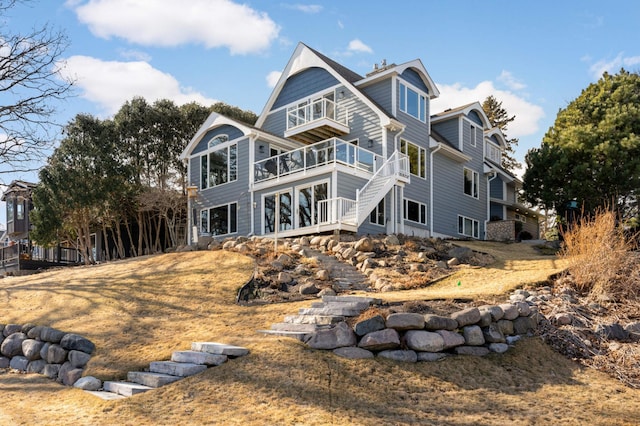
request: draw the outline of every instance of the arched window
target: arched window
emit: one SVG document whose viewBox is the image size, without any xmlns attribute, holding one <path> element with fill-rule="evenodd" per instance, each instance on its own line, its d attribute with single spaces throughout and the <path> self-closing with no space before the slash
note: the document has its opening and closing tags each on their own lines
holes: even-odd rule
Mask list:
<svg viewBox="0 0 640 426">
<path fill-rule="evenodd" d="M 228 141 L 229 139 L 228 135 L 224 134 L 222 134 L 215 137 L 208 142 L 208 149 L 210 149 L 216 146 Z"/>
</svg>

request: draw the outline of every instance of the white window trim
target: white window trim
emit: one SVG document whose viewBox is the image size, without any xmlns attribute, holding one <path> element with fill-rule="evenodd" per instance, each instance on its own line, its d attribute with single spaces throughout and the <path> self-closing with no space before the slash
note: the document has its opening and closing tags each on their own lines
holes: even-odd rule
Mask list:
<svg viewBox="0 0 640 426">
<path fill-rule="evenodd" d="M 458 215 L 458 225 L 457 223 L 458 234 L 467 237 L 472 238 L 479 239 L 480 228 L 479 227 L 479 221 L 475 219 L 461 215 Z M 471 234 L 473 235 L 469 235 L 464 232 L 465 230 L 465 220 L 468 220 L 472 222 L 471 227 L 472 225 Z M 463 229 L 461 233 L 460 231 L 460 227 L 459 225 L 462 218 L 463 224 Z M 474 232 L 474 230 L 477 230 L 477 236 Z"/>
<path fill-rule="evenodd" d="M 498 164 L 501 164 L 502 156 L 502 149 L 498 146 L 489 140 L 486 140 L 485 147 L 486 152 L 485 153 L 485 158 L 486 158 Z M 494 152 L 497 154 L 498 158 L 493 158 L 492 152 L 493 154 Z"/>
<path fill-rule="evenodd" d="M 427 106 L 429 102 L 429 95 L 412 84 L 404 80 L 399 80 L 398 106 L 400 111 L 409 116 L 423 123 L 428 123 L 429 115 L 427 110 Z M 407 101 L 406 90 L 410 89 L 418 94 L 418 110 L 417 117 L 410 114 L 407 110 L 406 105 Z M 404 105 L 400 102 L 400 98 L 402 95 L 403 87 L 404 85 L 404 101 L 405 99 Z M 424 120 L 419 117 L 424 114 Z M 423 97 L 424 99 L 424 103 L 420 102 Z M 424 111 L 420 110 L 424 107 Z"/>
<path fill-rule="evenodd" d="M 467 167 L 463 167 L 463 194 L 474 199 L 479 199 L 480 192 L 479 177 L 479 173 L 472 169 Z M 471 194 L 467 194 L 465 190 L 465 170 L 469 170 L 472 174 L 472 181 Z M 476 195 L 472 195 L 475 193 Z"/>
<path fill-rule="evenodd" d="M 320 180 L 298 185 L 293 188 L 293 198 L 292 202 L 294 203 L 294 225 L 291 229 L 296 229 L 309 228 L 318 224 L 301 227 L 299 221 L 299 193 L 300 189 L 308 188 L 310 187 L 312 188 L 317 185 L 327 184 L 327 199 L 331 199 L 330 190 L 331 190 L 330 179 L 324 179 Z"/>
<path fill-rule="evenodd" d="M 219 237 L 224 236 L 233 235 L 238 233 L 238 219 L 239 215 L 238 213 L 239 209 L 237 200 L 229 203 L 211 206 L 212 207 L 203 208 L 200 210 L 199 219 L 199 230 L 201 234 L 205 233 L 214 237 Z M 227 208 L 227 213 L 229 216 L 230 206 L 234 204 L 236 205 L 236 212 L 235 216 L 236 230 L 233 232 L 229 232 L 225 234 L 220 234 L 212 235 L 211 233 L 210 224 L 211 210 L 214 209 L 226 206 Z M 206 231 L 203 231 L 202 222 L 202 212 L 207 210 L 207 222 Z"/>
<path fill-rule="evenodd" d="M 214 188 L 219 188 L 225 185 L 236 182 L 238 180 L 239 170 L 239 163 L 240 157 L 238 153 L 238 144 L 235 140 L 226 142 L 224 144 L 218 145 L 213 148 L 203 152 L 199 153 L 199 159 L 200 189 L 202 191 Z M 236 176 L 234 180 L 229 180 L 221 184 L 209 186 L 209 177 L 210 169 L 209 156 L 211 153 L 219 151 L 225 149 L 227 150 L 227 157 L 230 149 L 234 144 L 236 147 Z M 202 158 L 206 156 L 208 162 L 207 167 L 207 180 L 206 178 L 207 186 L 202 188 Z M 227 159 L 227 174 L 230 175 L 230 163 Z"/>
<path fill-rule="evenodd" d="M 471 123 L 470 126 L 470 144 L 472 147 L 476 147 L 477 145 L 477 141 L 476 143 L 477 137 L 478 126 L 474 123 Z"/>
<path fill-rule="evenodd" d="M 407 198 L 403 198 L 403 205 L 402 216 L 404 220 L 408 222 L 413 223 L 424 225 L 427 225 L 428 217 L 428 213 L 427 204 L 411 199 Z M 424 206 L 425 212 L 425 220 L 424 222 L 416 221 L 409 219 L 407 213 L 408 209 L 407 208 L 407 203 L 410 202 L 418 204 L 420 212 L 422 208 L 422 206 Z"/>
<path fill-rule="evenodd" d="M 398 146 L 398 150 L 409 157 L 408 148 L 408 144 L 413 145 L 418 148 L 418 161 L 421 156 L 421 152 L 424 152 L 424 160 L 422 163 L 419 161 L 418 162 L 420 168 L 418 171 L 418 175 L 410 172 L 411 176 L 425 180 L 427 179 L 427 170 L 426 166 L 427 162 L 427 150 L 419 145 L 408 140 L 404 138 L 400 138 L 400 143 L 399 141 L 400 146 Z M 407 146 L 407 152 L 402 152 L 402 144 L 403 140 Z M 424 171 L 424 176 L 420 176 L 422 171 Z M 409 160 L 410 163 L 410 157 Z"/>
<path fill-rule="evenodd" d="M 374 208 L 370 213 L 369 216 L 369 223 L 376 226 L 385 227 L 386 225 L 386 205 L 385 198 L 383 198 Z M 382 213 L 382 219 L 383 223 L 381 224 L 376 221 L 376 222 L 371 221 L 371 214 L 375 212 L 376 212 L 375 218 L 376 217 L 377 219 L 378 215 L 378 209 L 380 205 L 381 202 L 384 202 Z"/>
</svg>

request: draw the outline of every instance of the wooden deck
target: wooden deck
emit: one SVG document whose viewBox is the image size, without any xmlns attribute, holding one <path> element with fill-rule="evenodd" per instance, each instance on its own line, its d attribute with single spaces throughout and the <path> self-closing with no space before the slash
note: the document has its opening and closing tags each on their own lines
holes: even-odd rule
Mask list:
<svg viewBox="0 0 640 426">
<path fill-rule="evenodd" d="M 0 274 L 7 275 L 19 274 L 23 271 L 34 271 L 54 267 L 76 265 L 80 263 L 80 257 L 76 248 L 62 247 L 45 248 L 38 246 L 31 246 L 19 243 L 9 246 L 0 248 Z"/>
</svg>

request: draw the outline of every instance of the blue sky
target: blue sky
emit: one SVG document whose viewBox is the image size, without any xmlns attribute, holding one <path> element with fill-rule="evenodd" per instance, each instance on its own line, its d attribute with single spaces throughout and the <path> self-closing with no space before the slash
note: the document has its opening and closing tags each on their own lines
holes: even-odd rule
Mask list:
<svg viewBox="0 0 640 426">
<path fill-rule="evenodd" d="M 77 81 L 76 96 L 59 105 L 58 121 L 65 123 L 79 113 L 89 113 L 104 118 L 112 116 L 125 101 L 141 95 L 151 101 L 166 97 L 180 104 L 194 100 L 204 104 L 221 101 L 260 113 L 280 70 L 285 66 L 299 40 L 364 76 L 383 59 L 396 64 L 420 58 L 442 94 L 431 106 L 434 113 L 494 95 L 515 118 L 506 135 L 521 139 L 515 155 L 521 162 L 528 149 L 539 147 L 544 134 L 554 122 L 556 114 L 605 71 L 615 73 L 622 67 L 633 72 L 640 70 L 640 46 L 638 32 L 640 1 L 511 1 L 430 0 L 400 1 L 319 1 L 308 3 L 291 1 L 173 0 L 43 0 L 12 8 L 1 24 L 9 32 L 24 32 L 47 23 L 65 31 L 71 42 L 64 55 L 63 72 Z M 37 181 L 37 174 L 0 175 L 5 184 L 16 178 Z"/>
</svg>

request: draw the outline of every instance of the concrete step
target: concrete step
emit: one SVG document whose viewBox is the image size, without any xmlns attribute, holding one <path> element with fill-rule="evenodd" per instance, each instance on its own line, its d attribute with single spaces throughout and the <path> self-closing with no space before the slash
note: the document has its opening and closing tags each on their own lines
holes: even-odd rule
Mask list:
<svg viewBox="0 0 640 426">
<path fill-rule="evenodd" d="M 327 315 L 329 316 L 317 315 L 288 315 L 284 317 L 284 322 L 294 324 L 315 324 L 326 325 L 335 324 L 344 321 L 345 317 L 343 316 Z"/>
<path fill-rule="evenodd" d="M 214 342 L 193 342 L 190 350 L 205 352 L 215 354 L 225 355 L 235 357 L 243 356 L 248 354 L 249 350 L 246 348 Z"/>
<path fill-rule="evenodd" d="M 360 310 L 361 311 L 369 308 L 370 304 L 366 301 L 344 302 L 326 302 L 316 302 L 312 303 L 311 308 L 340 308 Z"/>
<path fill-rule="evenodd" d="M 154 388 L 137 383 L 117 381 L 105 381 L 103 384 L 103 391 L 109 392 L 124 396 L 130 396 L 148 391 Z"/>
<path fill-rule="evenodd" d="M 157 388 L 176 381 L 180 380 L 182 377 L 160 373 L 150 372 L 135 372 L 131 371 L 133 372 L 128 372 L 127 379 L 130 382 L 136 383 L 154 388 Z"/>
<path fill-rule="evenodd" d="M 197 351 L 176 351 L 172 353 L 171 361 L 183 363 L 188 363 L 205 365 L 210 366 L 217 366 L 222 364 L 226 362 L 228 358 L 227 355 L 213 354 L 205 352 Z"/>
<path fill-rule="evenodd" d="M 292 331 L 270 330 L 257 330 L 256 332 L 261 334 L 274 336 L 289 337 L 297 339 L 301 341 L 305 341 L 308 336 L 314 333 L 309 333 Z"/>
<path fill-rule="evenodd" d="M 158 361 L 156 362 L 151 362 L 149 368 L 150 372 L 166 374 L 174 376 L 185 377 L 197 374 L 207 369 L 206 365 L 168 361 Z"/>
<path fill-rule="evenodd" d="M 104 400 L 115 400 L 122 399 L 126 398 L 126 396 L 106 391 L 93 391 L 85 390 L 85 392 L 100 398 Z"/>
</svg>

